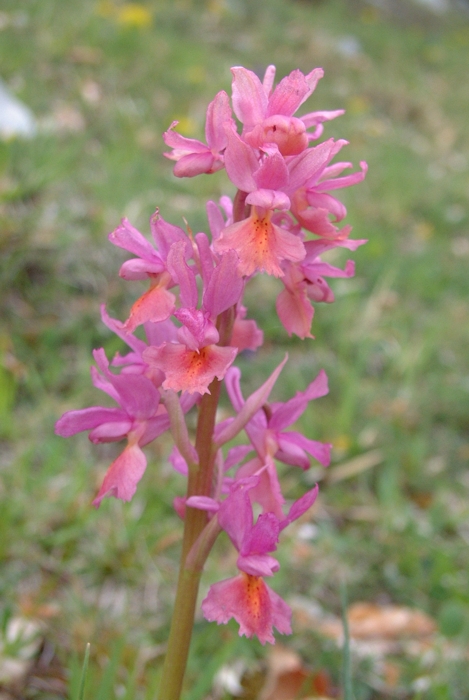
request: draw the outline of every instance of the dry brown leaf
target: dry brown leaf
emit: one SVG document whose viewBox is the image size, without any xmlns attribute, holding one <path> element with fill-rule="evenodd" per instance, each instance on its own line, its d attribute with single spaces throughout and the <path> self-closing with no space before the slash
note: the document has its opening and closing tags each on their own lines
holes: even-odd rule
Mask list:
<svg viewBox="0 0 469 700">
<path fill-rule="evenodd" d="M 267 657 L 268 666 L 266 680 L 259 700 L 306 700 L 312 696 L 316 699 L 319 694 L 322 698 L 332 693 L 331 681 L 327 673 L 323 671 L 313 673 L 304 666 L 300 657 L 295 651 L 276 644 Z"/>
<path fill-rule="evenodd" d="M 44 620 L 57 617 L 61 613 L 60 605 L 56 602 L 39 602 L 32 594 L 26 594 L 19 597 L 18 605 L 22 615 L 27 618 L 34 618 L 37 620 Z"/>
<path fill-rule="evenodd" d="M 410 498 L 419 508 L 423 509 L 427 509 L 431 506 L 434 501 L 434 493 L 427 491 L 421 491 L 410 494 Z"/>
<path fill-rule="evenodd" d="M 278 675 L 275 680 L 275 685 L 268 695 L 262 695 L 262 700 L 300 700 L 310 695 L 313 690 L 312 686 L 312 680 L 310 676 L 307 672 L 300 668 L 300 669 L 285 672 Z"/>
<path fill-rule="evenodd" d="M 389 688 L 395 688 L 399 683 L 401 675 L 401 669 L 398 664 L 388 661 L 383 662 L 382 674 L 383 680 Z"/>
<path fill-rule="evenodd" d="M 360 639 L 375 638 L 396 639 L 406 637 L 425 637 L 434 633 L 436 629 L 436 624 L 430 617 L 421 611 L 402 606 L 393 605 L 383 606 L 365 602 L 360 602 L 352 605 L 348 611 L 348 618 L 351 637 Z"/>
<path fill-rule="evenodd" d="M 432 645 L 434 641 L 434 635 L 437 626 L 433 619 L 421 611 L 403 606 L 393 605 L 382 606 L 367 602 L 359 602 L 350 606 L 348 613 L 349 633 L 353 642 L 360 645 L 360 650 L 365 654 L 369 653 L 374 656 L 389 653 L 402 643 L 418 642 L 419 648 L 424 648 L 428 644 Z M 296 627 L 313 630 L 340 643 L 343 639 L 343 628 L 342 621 L 337 617 L 325 614 L 319 607 L 298 598 L 293 605 Z"/>
<path fill-rule="evenodd" d="M 297 653 L 290 649 L 281 645 L 276 645 L 270 651 L 267 657 L 267 671 L 266 678 L 263 690 L 261 694 L 261 700 L 274 700 L 279 677 L 285 674 L 297 673 L 301 668 L 302 664 L 301 659 Z"/>
</svg>

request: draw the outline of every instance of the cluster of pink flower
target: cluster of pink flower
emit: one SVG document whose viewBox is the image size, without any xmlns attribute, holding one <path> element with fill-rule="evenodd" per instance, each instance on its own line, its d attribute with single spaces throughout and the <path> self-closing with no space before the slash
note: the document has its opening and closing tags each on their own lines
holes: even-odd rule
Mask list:
<svg viewBox="0 0 469 700">
<path fill-rule="evenodd" d="M 128 280 L 149 280 L 150 287 L 134 304 L 125 323 L 110 318 L 103 307 L 102 321 L 130 347 L 131 352 L 108 361 L 103 349 L 94 352 L 93 385 L 110 395 L 120 408 L 98 407 L 66 412 L 55 426 L 58 434 L 66 437 L 87 429 L 92 443 L 127 440 L 126 448 L 109 467 L 94 504 L 110 495 L 130 501 L 147 465 L 142 447 L 170 429 L 175 445 L 170 461 L 183 474 L 202 467 L 187 428 L 184 415 L 219 381 L 223 380 L 236 415 L 215 425 L 211 436 L 214 474 L 208 491 L 174 499 L 176 510 L 183 519 L 188 508 L 205 511 L 208 524 L 216 519 L 218 530 L 225 530 L 238 552 L 238 576 L 212 585 L 201 607 L 206 618 L 222 624 L 233 616 L 240 625 L 240 633 L 274 643 L 273 628 L 289 634 L 291 613 L 287 604 L 263 581 L 280 567 L 271 554 L 276 548 L 280 532 L 314 503 L 318 487 L 311 489 L 284 513 L 284 501 L 275 464 L 276 460 L 307 470 L 311 456 L 327 467 L 332 446 L 315 441 L 287 428 L 296 421 L 311 400 L 327 394 L 327 378 L 323 370 L 305 390 L 285 403 L 267 403 L 285 359 L 260 388 L 244 401 L 240 386 L 240 371 L 231 365 L 242 350 L 255 350 L 263 343 L 263 335 L 242 304 L 245 285 L 253 274 L 263 271 L 280 279 L 284 286 L 276 300 L 277 315 L 288 333 L 309 338 L 314 310 L 311 301 L 333 302 L 333 293 L 323 277 L 351 277 L 354 273 L 354 262 L 348 261 L 343 271 L 321 260 L 321 254 L 338 246 L 353 250 L 365 241 L 349 240 L 350 226 L 336 227 L 346 214 L 345 208 L 329 191 L 359 183 L 365 176 L 366 164 L 361 162 L 361 171 L 342 177 L 350 162 L 329 163 L 347 142 L 330 139 L 312 147 L 310 143 L 322 135 L 324 122 L 343 113 L 318 111 L 299 117 L 292 116 L 313 91 L 324 72 L 319 68 L 306 75 L 296 69 L 273 89 L 275 69 L 269 65 L 262 83 L 254 73 L 242 67 L 233 68 L 232 109 L 226 92 L 218 93 L 207 109 L 206 144 L 177 134 L 174 122 L 164 136 L 177 177 L 189 177 L 224 169 L 238 190 L 233 202 L 227 197 L 206 204 L 211 238 L 204 233 L 191 234 L 165 221 L 156 211 L 150 222 L 155 247 L 125 219 L 109 237 L 111 242 L 137 256 L 121 265 L 120 276 Z M 248 444 L 221 449 L 244 430 Z M 144 326 L 147 342 L 133 334 L 140 324 Z M 239 135 L 231 109 L 243 127 Z M 254 523 L 253 504 L 262 512 Z M 306 241 L 308 232 L 317 237 Z M 120 375 L 110 369 L 120 367 Z"/>
</svg>

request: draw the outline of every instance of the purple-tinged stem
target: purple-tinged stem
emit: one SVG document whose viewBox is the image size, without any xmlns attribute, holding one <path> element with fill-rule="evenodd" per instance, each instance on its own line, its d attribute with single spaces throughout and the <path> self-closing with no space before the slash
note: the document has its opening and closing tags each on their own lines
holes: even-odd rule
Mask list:
<svg viewBox="0 0 469 700">
<path fill-rule="evenodd" d="M 185 513 L 184 530 L 180 568 L 173 614 L 167 649 L 159 691 L 159 700 L 179 700 L 188 657 L 198 592 L 203 563 L 199 561 L 194 565 L 186 562 L 189 552 L 207 524 L 207 512 L 187 507 Z M 196 440 L 196 447 L 199 457 L 199 468 L 189 472 L 187 496 L 200 495 L 211 495 L 215 454 L 212 439 L 220 390 L 220 382 L 215 379 L 209 387 L 211 393 L 203 396 L 200 406 Z"/>
<path fill-rule="evenodd" d="M 233 223 L 241 221 L 249 217 L 250 209 L 249 205 L 246 205 L 245 201 L 248 193 L 238 190 L 233 201 Z"/>
</svg>

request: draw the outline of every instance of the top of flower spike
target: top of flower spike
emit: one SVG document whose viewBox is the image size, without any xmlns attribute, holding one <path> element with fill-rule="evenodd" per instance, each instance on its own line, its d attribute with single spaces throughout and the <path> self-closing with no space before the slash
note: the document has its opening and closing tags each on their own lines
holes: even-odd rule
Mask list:
<svg viewBox="0 0 469 700">
<path fill-rule="evenodd" d="M 298 118 L 293 116 L 296 111 L 310 96 L 314 91 L 318 82 L 324 75 L 323 68 L 316 68 L 305 76 L 300 70 L 294 70 L 280 82 L 272 92 L 275 75 L 275 66 L 271 65 L 267 69 L 262 84 L 255 73 L 242 67 L 232 67 L 233 79 L 233 88 L 232 99 L 234 112 L 243 125 L 242 137 L 251 147 L 260 148 L 266 145 L 276 145 L 283 156 L 297 155 L 306 149 L 310 140 L 318 138 L 323 132 L 322 123 L 344 114 L 343 110 L 311 112 Z M 311 127 L 315 127 L 313 133 L 306 132 Z"/>
<path fill-rule="evenodd" d="M 292 116 L 312 93 L 324 73 L 322 68 L 316 68 L 306 75 L 299 70 L 295 70 L 281 80 L 273 90 L 276 66 L 270 65 L 267 69 L 262 83 L 254 72 L 239 66 L 233 67 L 232 102 L 234 113 L 243 125 L 242 137 L 252 148 L 261 148 L 266 145 L 275 145 L 283 156 L 297 155 L 306 149 L 310 140 L 320 137 L 322 131 L 322 123 L 343 114 L 343 110 L 312 112 L 299 118 Z M 209 174 L 221 169 L 224 164 L 224 154 L 227 146 L 226 131 L 235 127 L 228 96 L 224 91 L 220 91 L 209 105 L 207 111 L 205 132 L 207 145 L 198 140 L 184 137 L 174 131 L 177 122 L 173 122 L 163 136 L 165 143 L 173 149 L 164 156 L 176 161 L 173 173 L 178 177 L 192 177 L 204 173 Z M 306 131 L 311 127 L 315 127 L 313 134 Z"/>
<path fill-rule="evenodd" d="M 300 70 L 295 70 L 280 81 L 272 93 L 272 88 L 275 75 L 275 67 L 271 65 L 267 68 L 263 84 L 255 73 L 243 67 L 233 67 L 232 100 L 234 112 L 244 127 L 244 132 L 249 131 L 265 120 L 276 115 L 287 117 L 291 117 L 313 92 L 319 80 L 324 76 L 323 68 L 316 68 L 305 76 Z"/>
</svg>

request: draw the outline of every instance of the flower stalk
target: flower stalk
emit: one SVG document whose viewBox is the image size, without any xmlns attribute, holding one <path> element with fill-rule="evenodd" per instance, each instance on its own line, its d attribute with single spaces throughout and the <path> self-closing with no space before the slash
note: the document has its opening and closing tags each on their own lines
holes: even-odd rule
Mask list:
<svg viewBox="0 0 469 700">
<path fill-rule="evenodd" d="M 167 648 L 158 696 L 160 700 L 179 700 L 190 646 L 201 574 L 209 549 L 204 550 L 205 557 L 189 561 L 189 555 L 207 524 L 207 514 L 201 510 L 187 507 L 185 512 L 184 531 L 177 588 Z M 199 458 L 199 464 L 196 470 L 189 472 L 187 498 L 194 496 L 210 496 L 211 490 L 215 454 L 213 449 L 212 438 L 220 390 L 220 381 L 214 380 L 210 386 L 210 393 L 204 396 L 201 403 L 197 428 L 196 448 Z"/>
</svg>

